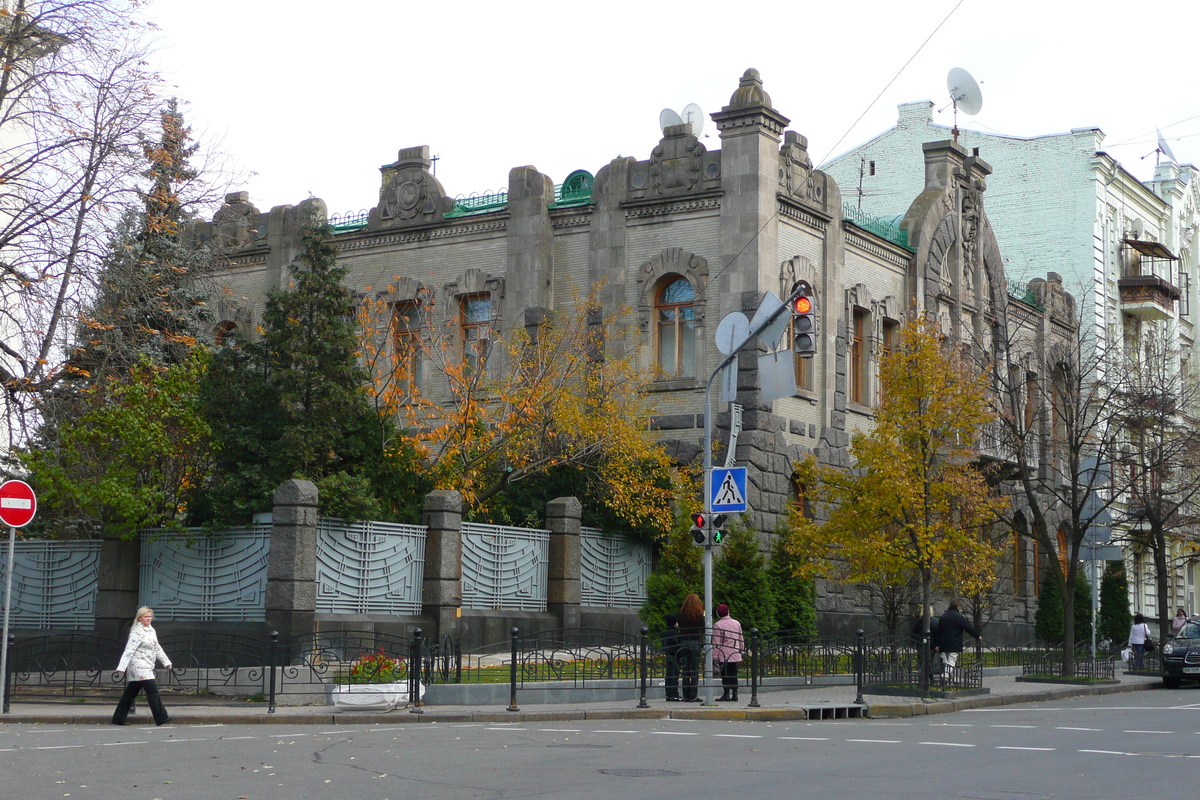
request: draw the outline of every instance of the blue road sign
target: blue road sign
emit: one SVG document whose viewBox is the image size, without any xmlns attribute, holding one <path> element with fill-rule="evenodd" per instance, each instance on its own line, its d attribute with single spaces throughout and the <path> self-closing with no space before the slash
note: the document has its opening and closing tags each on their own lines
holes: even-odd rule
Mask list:
<svg viewBox="0 0 1200 800">
<path fill-rule="evenodd" d="M 735 468 L 713 468 L 711 475 L 711 482 L 710 511 L 715 512 L 743 512 L 747 510 L 746 491 L 747 471 L 745 467 Z"/>
</svg>

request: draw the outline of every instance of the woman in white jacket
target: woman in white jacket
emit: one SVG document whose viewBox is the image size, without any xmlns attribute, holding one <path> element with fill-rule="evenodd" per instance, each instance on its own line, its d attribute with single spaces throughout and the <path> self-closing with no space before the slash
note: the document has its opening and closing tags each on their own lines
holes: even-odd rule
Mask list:
<svg viewBox="0 0 1200 800">
<path fill-rule="evenodd" d="M 126 675 L 127 685 L 112 718 L 112 725 L 129 725 L 127 718 L 130 709 L 139 691 L 144 690 L 156 725 L 161 726 L 171 721 L 161 701 L 156 682 L 155 666 L 160 660 L 166 669 L 172 668 L 170 661 L 158 642 L 156 633 L 151 626 L 153 611 L 148 607 L 141 607 L 132 626 L 127 644 L 116 670 Z"/>
</svg>

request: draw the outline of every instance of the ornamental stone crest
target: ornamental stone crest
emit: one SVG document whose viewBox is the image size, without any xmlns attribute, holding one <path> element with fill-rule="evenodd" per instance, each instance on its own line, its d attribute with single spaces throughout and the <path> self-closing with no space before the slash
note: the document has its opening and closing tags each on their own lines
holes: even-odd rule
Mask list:
<svg viewBox="0 0 1200 800">
<path fill-rule="evenodd" d="M 443 214 L 452 210 L 454 206 L 453 200 L 446 196 L 440 184 L 430 171 L 432 163 L 428 146 L 400 149 L 396 162 L 381 169 L 383 176 L 379 205 L 371 211 L 369 227 L 388 227 L 405 224 L 417 224 L 441 221 Z"/>
</svg>

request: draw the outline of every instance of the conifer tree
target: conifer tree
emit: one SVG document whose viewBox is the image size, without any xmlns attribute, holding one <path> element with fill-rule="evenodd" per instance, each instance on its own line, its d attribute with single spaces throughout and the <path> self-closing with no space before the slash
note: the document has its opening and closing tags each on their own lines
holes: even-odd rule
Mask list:
<svg viewBox="0 0 1200 800">
<path fill-rule="evenodd" d="M 1132 618 L 1128 596 L 1128 589 L 1124 565 L 1118 561 L 1106 563 L 1100 586 L 1100 604 L 1098 614 L 1098 636 L 1115 645 L 1123 643 L 1127 640 L 1132 623 Z"/>
<path fill-rule="evenodd" d="M 729 522 L 724 542 L 716 552 L 714 562 L 714 604 L 729 604 L 732 616 L 738 620 L 747 636 L 752 627 L 764 633 L 776 630 L 775 598 L 766 567 L 766 560 L 760 549 L 755 532 L 745 525 L 737 515 Z"/>
<path fill-rule="evenodd" d="M 816 593 L 814 580 L 800 577 L 800 562 L 794 551 L 788 547 L 786 536 L 774 536 L 767 573 L 775 600 L 776 626 L 781 630 L 793 631 L 795 635 L 813 640 L 817 636 L 816 613 Z"/>
</svg>

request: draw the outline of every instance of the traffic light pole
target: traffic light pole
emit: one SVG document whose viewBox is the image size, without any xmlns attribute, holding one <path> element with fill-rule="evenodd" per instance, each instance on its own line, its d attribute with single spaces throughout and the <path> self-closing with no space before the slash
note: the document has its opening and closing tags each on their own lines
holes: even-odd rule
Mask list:
<svg viewBox="0 0 1200 800">
<path fill-rule="evenodd" d="M 731 350 L 710 375 L 705 390 L 703 453 L 704 459 L 704 503 L 705 525 L 711 525 L 712 515 L 712 462 L 711 441 L 712 437 L 711 398 L 713 382 L 723 369 L 735 361 L 739 352 L 791 307 L 792 301 L 804 290 L 802 285 L 797 287 L 781 305 L 755 328 L 748 333 L 745 339 Z M 704 580 L 705 635 L 703 646 L 705 655 L 703 684 L 705 705 L 712 705 L 712 684 L 713 666 L 712 636 L 713 590 L 712 586 L 713 570 L 712 541 L 711 534 L 705 543 L 702 561 Z"/>
</svg>

